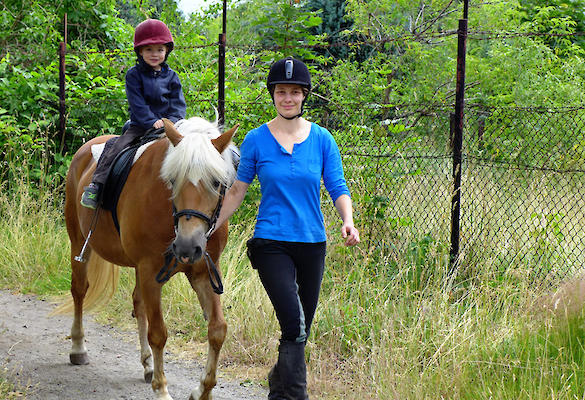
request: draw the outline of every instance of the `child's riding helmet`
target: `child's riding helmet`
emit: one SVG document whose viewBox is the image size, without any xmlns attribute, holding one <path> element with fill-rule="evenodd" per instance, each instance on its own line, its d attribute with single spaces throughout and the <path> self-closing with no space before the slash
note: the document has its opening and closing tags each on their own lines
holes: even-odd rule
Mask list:
<svg viewBox="0 0 585 400">
<path fill-rule="evenodd" d="M 164 22 L 154 19 L 147 19 L 139 24 L 135 29 L 134 38 L 134 49 L 138 54 L 138 48 L 142 46 L 157 44 L 163 44 L 167 46 L 167 55 L 173 50 L 174 46 L 173 38 L 170 31 Z"/>
</svg>

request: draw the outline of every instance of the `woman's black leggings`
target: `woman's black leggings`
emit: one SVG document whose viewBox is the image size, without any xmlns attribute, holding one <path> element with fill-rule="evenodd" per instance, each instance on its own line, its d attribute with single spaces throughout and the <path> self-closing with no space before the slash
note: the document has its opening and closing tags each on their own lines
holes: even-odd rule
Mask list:
<svg viewBox="0 0 585 400">
<path fill-rule="evenodd" d="M 253 267 L 257 269 L 262 283 L 274 307 L 281 329 L 281 340 L 303 342 L 307 340 L 317 305 L 323 275 L 326 250 L 326 242 L 314 243 L 284 242 L 265 239 L 252 239 L 253 244 L 249 246 L 249 254 Z"/>
</svg>

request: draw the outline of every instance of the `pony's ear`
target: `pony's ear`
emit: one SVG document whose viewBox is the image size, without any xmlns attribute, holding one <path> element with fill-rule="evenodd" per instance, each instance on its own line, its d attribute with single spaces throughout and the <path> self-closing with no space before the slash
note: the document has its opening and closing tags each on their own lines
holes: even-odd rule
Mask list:
<svg viewBox="0 0 585 400">
<path fill-rule="evenodd" d="M 236 124 L 236 125 L 216 138 L 211 140 L 213 144 L 216 149 L 217 149 L 219 153 L 222 153 L 229 144 L 233 136 L 239 127 L 239 124 Z"/>
<path fill-rule="evenodd" d="M 169 120 L 163 117 L 163 121 L 166 135 L 173 145 L 174 146 L 176 146 L 183 138 L 183 136 L 178 132 L 173 123 Z"/>
</svg>

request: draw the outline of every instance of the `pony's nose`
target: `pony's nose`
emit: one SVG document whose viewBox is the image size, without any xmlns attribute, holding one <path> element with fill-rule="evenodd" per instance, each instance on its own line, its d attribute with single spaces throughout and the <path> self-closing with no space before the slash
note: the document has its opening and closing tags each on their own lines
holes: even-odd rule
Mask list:
<svg viewBox="0 0 585 400">
<path fill-rule="evenodd" d="M 180 263 L 187 264 L 191 264 L 195 262 L 201 258 L 203 253 L 203 248 L 199 245 L 195 244 L 188 240 L 184 240 L 178 237 L 173 243 L 172 248 L 175 256 Z"/>
</svg>

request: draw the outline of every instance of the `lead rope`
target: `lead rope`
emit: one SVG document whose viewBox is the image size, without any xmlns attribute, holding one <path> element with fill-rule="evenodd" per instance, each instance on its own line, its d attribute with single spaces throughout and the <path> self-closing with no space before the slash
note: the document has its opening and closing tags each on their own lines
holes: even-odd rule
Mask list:
<svg viewBox="0 0 585 400">
<path fill-rule="evenodd" d="M 159 272 L 156 277 L 156 281 L 162 284 L 169 280 L 171 276 L 178 264 L 178 262 L 175 256 L 173 256 L 170 246 L 165 253 L 165 263 Z M 214 292 L 219 295 L 223 294 L 223 286 L 220 275 L 217 268 L 207 251 L 204 254 L 204 255 L 209 277 L 210 283 Z M 174 261 L 171 265 L 171 262 L 174 258 Z"/>
</svg>

